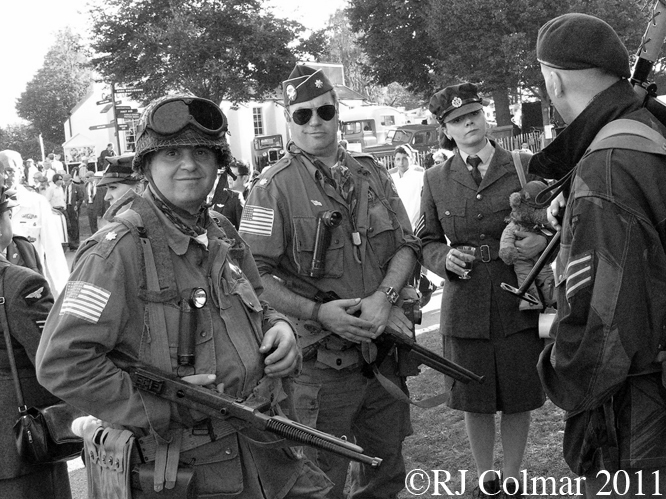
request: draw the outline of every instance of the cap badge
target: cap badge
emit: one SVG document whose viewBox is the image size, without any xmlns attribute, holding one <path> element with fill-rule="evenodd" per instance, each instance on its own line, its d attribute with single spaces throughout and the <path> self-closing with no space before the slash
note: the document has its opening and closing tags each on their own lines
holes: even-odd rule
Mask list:
<svg viewBox="0 0 666 499">
<path fill-rule="evenodd" d="M 315 82 L 315 86 L 318 88 L 322 88 L 323 87 L 323 83 L 322 80 L 316 80 Z"/>
<path fill-rule="evenodd" d="M 452 106 L 458 108 L 462 106 L 463 102 L 461 98 L 459 97 L 455 97 L 452 101 Z"/>
<path fill-rule="evenodd" d="M 297 96 L 297 92 L 295 87 L 291 84 L 287 86 L 286 91 L 287 96 L 290 101 L 294 101 L 295 100 Z"/>
</svg>

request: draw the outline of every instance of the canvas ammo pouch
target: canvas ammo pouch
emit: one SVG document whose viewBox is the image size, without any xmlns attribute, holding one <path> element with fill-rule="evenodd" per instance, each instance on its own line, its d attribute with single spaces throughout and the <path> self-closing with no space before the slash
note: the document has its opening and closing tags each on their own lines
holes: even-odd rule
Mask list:
<svg viewBox="0 0 666 499">
<path fill-rule="evenodd" d="M 86 429 L 84 433 L 84 448 L 89 499 L 132 499 L 130 484 L 131 459 L 135 438 L 131 431 L 98 426 Z"/>
</svg>

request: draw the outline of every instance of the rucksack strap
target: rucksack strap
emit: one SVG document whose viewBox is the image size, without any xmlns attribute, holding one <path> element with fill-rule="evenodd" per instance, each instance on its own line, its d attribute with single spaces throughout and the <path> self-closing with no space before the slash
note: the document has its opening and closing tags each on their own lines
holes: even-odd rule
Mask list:
<svg viewBox="0 0 666 499">
<path fill-rule="evenodd" d="M 588 148 L 584 156 L 586 156 L 594 151 L 605 149 L 625 149 L 661 155 L 666 155 L 666 139 L 662 134 L 643 123 L 635 120 L 625 119 L 619 119 L 606 124 L 598 133 Z"/>
</svg>

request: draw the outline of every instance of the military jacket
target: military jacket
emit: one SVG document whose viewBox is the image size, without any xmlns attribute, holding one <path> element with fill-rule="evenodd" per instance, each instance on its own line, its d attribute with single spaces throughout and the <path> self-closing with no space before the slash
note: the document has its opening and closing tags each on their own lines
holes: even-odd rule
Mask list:
<svg viewBox="0 0 666 499">
<path fill-rule="evenodd" d="M 354 210 L 311 161 L 292 146 L 291 151 L 277 163 L 263 172 L 254 185 L 245 206 L 239 231 L 251 247 L 261 274 L 277 274 L 297 293 L 312 299 L 311 287 L 323 292 L 334 292 L 341 298 L 365 297 L 375 292 L 382 280 L 391 259 L 398 250 L 406 246 L 419 253 L 421 243 L 413 234 L 405 209 L 386 170 L 369 155 L 349 153 L 340 148 L 337 162 L 346 166 L 354 180 L 356 195 L 367 198 L 367 203 L 358 200 Z M 324 277 L 314 278 L 309 275 L 313 257 L 318 214 L 330 210 L 339 211 L 342 217 L 341 225 L 332 228 L 330 242 L 325 255 Z M 354 244 L 354 232 L 359 232 L 360 247 Z M 306 287 L 301 289 L 298 282 L 304 282 Z"/>
<path fill-rule="evenodd" d="M 506 335 L 537 326 L 537 313 L 528 311 L 519 311 L 517 297 L 500 289 L 500 283 L 505 282 L 516 287 L 517 279 L 513 268 L 497 258 L 501 234 L 506 225 L 505 218 L 510 214 L 509 195 L 522 188 L 510 153 L 495 144 L 495 152 L 481 184 L 477 186 L 458 152 L 442 165 L 428 169 L 425 174 L 421 206 L 422 219 L 417 234 L 422 240 L 424 266 L 448 280 L 443 289 L 440 317 L 440 331 L 445 335 L 467 338 L 489 338 L 491 327 L 502 327 Z M 450 248 L 458 245 L 487 246 L 489 262 L 475 261 L 471 280 L 460 280 L 457 275 L 447 271 L 445 264 Z M 502 325 L 490 324 L 491 296 L 495 299 L 502 313 Z M 533 180 L 536 176 L 526 175 L 527 181 Z"/>
<path fill-rule="evenodd" d="M 258 352 L 263 333 L 283 317 L 259 300 L 261 281 L 249 248 L 226 219 L 214 214 L 201 241 L 183 234 L 154 204 L 148 189 L 127 211 L 133 211 L 134 204 L 142 200 L 153 210 L 163 234 L 144 219 L 145 231 L 151 242 L 157 266 L 163 265 L 165 257 L 173 269 L 172 282 L 167 284 L 168 293 L 153 293 L 145 288 L 142 252 L 131 227 L 121 222 L 126 212 L 92 236 L 78 252 L 70 280 L 49 316 L 37 357 L 40 382 L 62 399 L 105 421 L 129 427 L 139 436 L 160 431 L 165 419 L 171 428 L 191 427 L 192 417 L 154 397 L 139 392 L 126 374 L 115 366 L 108 356 L 118 351 L 154 365 L 158 362 L 157 335 L 166 335 L 173 373 L 177 373 L 178 338 L 182 334 L 179 298 L 194 288 L 203 288 L 209 298 L 200 311 L 195 332 L 195 373 L 215 373 L 215 384 L 224 383 L 224 393 L 243 400 L 252 394 L 263 375 L 263 355 Z M 287 460 L 274 458 L 276 452 L 284 458 L 283 449 L 248 450 L 248 444 L 235 433 L 181 455 L 181 462 L 196 461 L 199 494 L 236 494 L 258 488 L 257 479 L 269 497 L 281 497 L 301 472 L 302 460 Z M 167 331 L 161 331 L 151 322 L 147 300 L 162 300 Z M 255 461 L 262 474 L 244 479 L 240 462 L 249 458 Z M 271 436 L 247 430 L 254 440 L 274 440 Z"/>
</svg>

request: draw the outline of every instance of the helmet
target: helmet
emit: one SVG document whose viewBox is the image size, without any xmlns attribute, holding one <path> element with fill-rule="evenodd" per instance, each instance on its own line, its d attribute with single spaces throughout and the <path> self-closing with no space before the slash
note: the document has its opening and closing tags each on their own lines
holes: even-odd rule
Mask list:
<svg viewBox="0 0 666 499">
<path fill-rule="evenodd" d="M 217 151 L 220 155 L 219 160 L 224 165 L 232 158 L 226 138 L 228 127 L 227 118 L 219 107 L 212 101 L 190 95 L 170 95 L 151 102 L 144 111 L 137 129 L 136 149 L 132 165 L 135 172 L 143 172 L 145 154 L 167 148 L 185 146 L 205 146 Z"/>
</svg>

